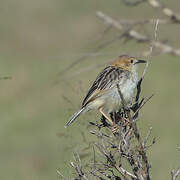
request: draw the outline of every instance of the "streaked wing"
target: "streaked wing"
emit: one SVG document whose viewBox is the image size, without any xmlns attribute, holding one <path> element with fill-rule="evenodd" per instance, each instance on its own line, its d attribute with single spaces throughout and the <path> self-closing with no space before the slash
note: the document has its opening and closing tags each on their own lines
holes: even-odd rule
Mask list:
<svg viewBox="0 0 180 180">
<path fill-rule="evenodd" d="M 105 68 L 97 77 L 87 94 L 84 100 L 83 101 L 82 106 L 85 106 L 93 97 L 98 95 L 101 90 L 106 90 L 111 88 L 117 82 L 121 79 L 122 79 L 124 73 L 126 73 L 126 71 L 125 71 L 120 68 L 118 68 L 113 66 L 109 66 Z"/>
</svg>

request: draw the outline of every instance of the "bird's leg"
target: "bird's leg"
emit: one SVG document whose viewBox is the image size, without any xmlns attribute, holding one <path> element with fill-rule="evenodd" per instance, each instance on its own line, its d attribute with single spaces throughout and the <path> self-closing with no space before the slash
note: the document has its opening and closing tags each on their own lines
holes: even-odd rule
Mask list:
<svg viewBox="0 0 180 180">
<path fill-rule="evenodd" d="M 116 134 L 118 132 L 119 126 L 113 121 L 112 120 L 109 116 L 104 113 L 102 109 L 104 109 L 102 107 L 98 109 L 101 114 L 108 120 L 109 120 L 109 121 L 113 127 L 112 132 L 114 134 Z"/>
<path fill-rule="evenodd" d="M 116 112 L 112 112 L 111 114 L 110 112 L 111 118 L 113 121 L 113 126 L 112 130 L 113 134 L 116 134 L 118 132 L 119 128 L 118 121 L 116 117 Z"/>
<path fill-rule="evenodd" d="M 107 127 L 111 126 L 106 120 L 106 118 L 102 115 L 101 119 L 102 125 L 100 126 Z"/>
<path fill-rule="evenodd" d="M 113 122 L 111 118 L 103 112 L 102 108 L 103 109 L 102 107 L 98 109 L 101 114 L 108 120 L 109 120 L 109 121 L 113 126 Z"/>
</svg>

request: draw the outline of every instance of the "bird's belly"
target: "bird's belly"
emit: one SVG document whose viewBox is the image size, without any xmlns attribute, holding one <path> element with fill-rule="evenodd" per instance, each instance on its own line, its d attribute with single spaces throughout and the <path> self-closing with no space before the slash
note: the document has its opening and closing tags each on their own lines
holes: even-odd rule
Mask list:
<svg viewBox="0 0 180 180">
<path fill-rule="evenodd" d="M 102 98 L 105 98 L 105 102 L 104 107 L 106 111 L 111 112 L 115 111 L 119 111 L 119 109 L 123 107 L 122 106 L 121 98 L 118 91 L 117 87 L 115 87 L 109 91 L 106 95 L 103 96 L 106 96 Z M 133 97 L 136 87 L 137 83 L 135 83 L 135 82 L 131 80 L 127 80 L 125 84 L 124 82 L 123 85 L 120 85 L 120 89 L 123 95 L 124 101 L 125 99 L 126 104 L 130 104 L 132 101 Z"/>
<path fill-rule="evenodd" d="M 123 85 L 125 86 L 121 86 L 123 96 L 126 102 L 127 103 L 131 103 L 133 96 L 137 86 L 137 82 L 134 81 L 130 79 L 131 80 L 127 80 L 125 84 Z"/>
<path fill-rule="evenodd" d="M 119 110 L 121 107 L 122 109 L 122 104 L 120 95 L 119 94 L 118 90 L 116 86 L 114 86 L 114 87 L 110 89 L 105 93 L 102 95 L 98 96 L 98 98 L 97 98 L 88 105 L 87 111 L 94 109 L 98 109 L 102 107 L 104 111 L 109 112 L 107 113 L 114 112 L 120 111 Z M 119 84 L 121 92 L 122 92 L 124 100 L 125 100 L 126 104 L 130 104 L 132 101 L 132 100 L 137 83 L 130 79 L 128 80 L 126 80 L 123 84 Z"/>
</svg>

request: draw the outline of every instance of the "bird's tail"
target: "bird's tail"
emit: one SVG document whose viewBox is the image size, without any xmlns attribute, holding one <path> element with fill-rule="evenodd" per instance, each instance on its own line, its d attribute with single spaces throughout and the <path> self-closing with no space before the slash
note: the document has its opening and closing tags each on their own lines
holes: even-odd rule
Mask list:
<svg viewBox="0 0 180 180">
<path fill-rule="evenodd" d="M 66 124 L 64 127 L 66 128 L 72 123 L 76 120 L 77 116 L 78 118 L 79 116 L 85 109 L 85 107 L 84 107 L 81 109 L 73 115 L 70 119 Z"/>
</svg>

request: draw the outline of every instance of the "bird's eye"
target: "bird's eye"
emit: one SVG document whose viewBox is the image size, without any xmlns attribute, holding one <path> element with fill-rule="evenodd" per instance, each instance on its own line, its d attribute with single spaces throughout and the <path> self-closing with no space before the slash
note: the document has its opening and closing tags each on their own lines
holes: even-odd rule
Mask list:
<svg viewBox="0 0 180 180">
<path fill-rule="evenodd" d="M 129 61 L 132 63 L 133 63 L 133 60 Z"/>
</svg>

